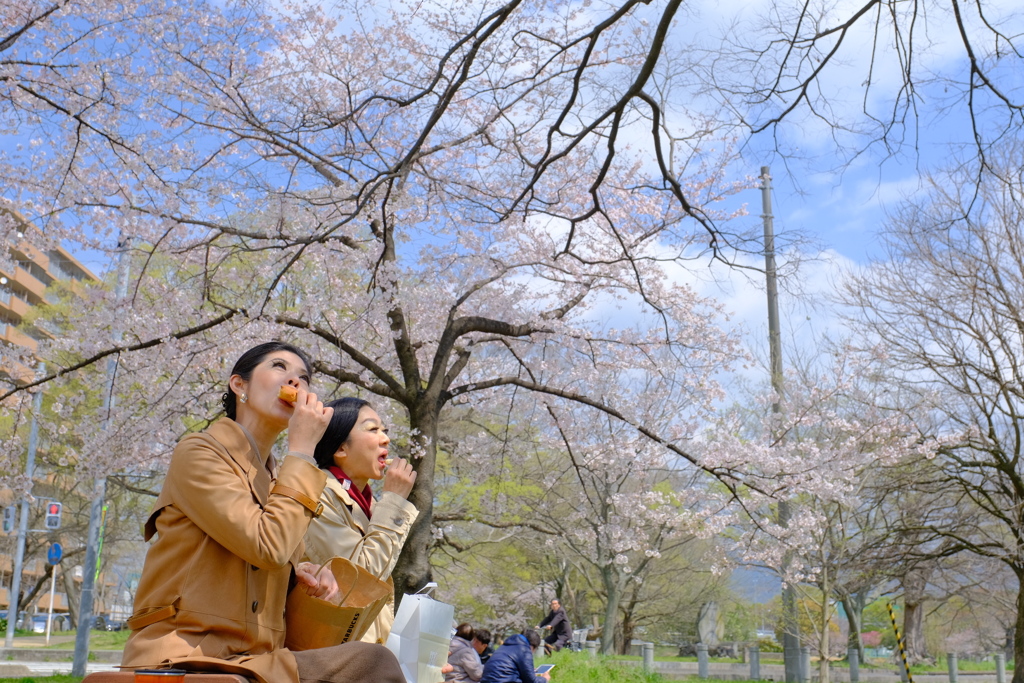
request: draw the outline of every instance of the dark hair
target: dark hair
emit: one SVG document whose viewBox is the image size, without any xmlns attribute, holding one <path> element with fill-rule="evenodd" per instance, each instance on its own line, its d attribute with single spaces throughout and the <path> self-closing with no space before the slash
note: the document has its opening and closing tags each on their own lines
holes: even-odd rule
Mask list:
<svg viewBox="0 0 1024 683">
<path fill-rule="evenodd" d="M 325 407 L 330 407 L 335 410 L 327 428 L 316 447 L 314 453 L 314 458 L 318 466 L 322 469 L 326 469 L 334 465 L 334 455 L 342 444 L 346 442 L 355 423 L 361 408 L 370 405 L 366 400 L 353 397 L 346 397 L 325 403 Z"/>
<path fill-rule="evenodd" d="M 296 347 L 288 343 L 279 341 L 270 341 L 251 348 L 240 356 L 233 366 L 230 376 L 238 375 L 245 381 L 249 381 L 256 366 L 263 361 L 266 356 L 277 351 L 285 351 L 290 352 L 298 356 L 304 364 L 308 373 L 312 375 L 312 369 L 310 361 L 306 354 Z M 229 386 L 227 391 L 222 395 L 222 406 L 228 418 L 236 419 L 236 396 Z"/>
<path fill-rule="evenodd" d="M 486 629 L 482 628 L 478 628 L 473 630 L 472 638 L 476 639 L 479 642 L 484 645 L 488 645 L 492 642 L 492 637 L 490 631 Z"/>
<path fill-rule="evenodd" d="M 541 641 L 540 637 L 537 631 L 533 629 L 525 629 L 522 634 L 526 637 L 530 645 L 534 649 L 538 647 Z"/>
<path fill-rule="evenodd" d="M 474 630 L 471 624 L 467 622 L 463 622 L 456 627 L 455 636 L 468 641 L 474 636 Z"/>
</svg>

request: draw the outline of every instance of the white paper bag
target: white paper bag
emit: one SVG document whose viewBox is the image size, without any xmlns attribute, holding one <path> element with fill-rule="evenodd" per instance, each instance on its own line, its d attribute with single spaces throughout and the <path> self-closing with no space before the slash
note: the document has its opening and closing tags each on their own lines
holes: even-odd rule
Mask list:
<svg viewBox="0 0 1024 683">
<path fill-rule="evenodd" d="M 440 670 L 447 662 L 454 616 L 454 607 L 421 594 L 406 594 L 401 602 L 386 645 L 396 656 L 408 683 L 439 683 L 444 680 Z"/>
</svg>

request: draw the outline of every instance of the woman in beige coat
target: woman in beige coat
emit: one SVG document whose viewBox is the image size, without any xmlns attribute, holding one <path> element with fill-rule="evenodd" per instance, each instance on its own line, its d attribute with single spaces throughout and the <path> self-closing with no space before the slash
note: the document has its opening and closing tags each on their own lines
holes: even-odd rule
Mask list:
<svg viewBox="0 0 1024 683">
<path fill-rule="evenodd" d="M 394 588 L 390 576 L 418 511 L 407 499 L 417 476 L 405 459 L 389 459 L 389 439 L 386 428 L 380 417 L 365 400 L 349 397 L 325 404 L 334 410 L 330 423 L 315 451 L 316 464 L 329 473 L 322 495 L 323 513 L 312 521 L 306 534 L 305 560 L 321 565 L 337 555 L 348 559 L 389 583 L 392 589 L 392 597 L 361 640 L 371 643 L 386 643 L 394 618 Z M 375 501 L 368 483 L 370 479 L 379 480 L 384 478 L 382 498 Z"/>
<path fill-rule="evenodd" d="M 326 478 L 311 456 L 333 413 L 307 391 L 311 365 L 299 349 L 274 341 L 249 350 L 235 363 L 224 399 L 226 415 L 203 432 L 184 437 L 175 448 L 163 488 L 145 527 L 145 540 L 156 538 L 147 554 L 128 627 L 133 631 L 124 649 L 122 664 L 128 668 L 180 668 L 238 673 L 264 683 L 405 681 L 397 661 L 386 648 L 358 643 L 294 653 L 284 648 L 284 605 L 290 582 L 316 596 L 328 598 L 338 591 L 330 572 L 315 578 L 318 567 L 298 562 L 303 552 L 302 538 L 310 520 L 320 513 L 319 499 Z M 287 427 L 289 452 L 279 469 L 271 453 L 272 445 Z M 298 391 L 295 402 L 279 399 L 281 385 L 290 385 Z"/>
</svg>

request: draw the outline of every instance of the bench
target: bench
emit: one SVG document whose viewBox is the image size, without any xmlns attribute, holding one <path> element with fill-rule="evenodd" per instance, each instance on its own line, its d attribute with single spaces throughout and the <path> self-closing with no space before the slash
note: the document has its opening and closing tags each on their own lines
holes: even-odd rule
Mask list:
<svg viewBox="0 0 1024 683">
<path fill-rule="evenodd" d="M 187 673 L 184 678 L 187 683 L 250 683 L 249 679 L 239 675 L 224 673 Z M 82 683 L 134 683 L 134 671 L 108 671 L 106 672 L 96 672 L 89 674 L 83 679 Z"/>
</svg>

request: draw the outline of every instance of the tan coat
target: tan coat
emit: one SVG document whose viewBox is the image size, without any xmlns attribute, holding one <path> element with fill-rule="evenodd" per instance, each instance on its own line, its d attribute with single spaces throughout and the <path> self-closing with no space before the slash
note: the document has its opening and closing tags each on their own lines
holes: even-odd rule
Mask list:
<svg viewBox="0 0 1024 683">
<path fill-rule="evenodd" d="M 323 514 L 311 523 L 305 537 L 306 551 L 303 559 L 320 565 L 333 557 L 339 556 L 348 559 L 388 582 L 392 590 L 391 597 L 361 641 L 373 643 L 386 643 L 394 618 L 394 586 L 390 576 L 412 525 L 419 515 L 415 506 L 395 493 L 385 492 L 379 501 L 371 500 L 372 522 L 334 476 L 330 474 L 320 499 L 324 506 Z"/>
<path fill-rule="evenodd" d="M 145 540 L 156 539 L 148 551 L 136 595 L 134 613 L 128 624 L 133 632 L 124 649 L 122 664 L 127 667 L 151 667 L 169 663 L 186 668 L 230 671 L 257 678 L 262 683 L 299 682 L 294 655 L 284 648 L 284 607 L 292 566 L 303 555 L 302 539 L 325 483 L 325 473 L 309 462 L 294 456 L 286 457 L 275 479 L 239 425 L 224 417 L 205 432 L 184 437 L 175 449 L 164 485 L 145 527 Z"/>
</svg>

